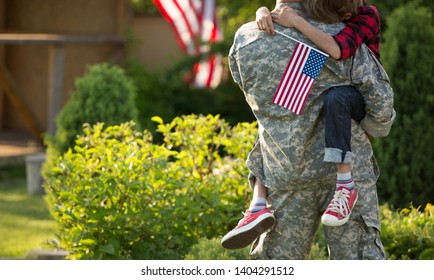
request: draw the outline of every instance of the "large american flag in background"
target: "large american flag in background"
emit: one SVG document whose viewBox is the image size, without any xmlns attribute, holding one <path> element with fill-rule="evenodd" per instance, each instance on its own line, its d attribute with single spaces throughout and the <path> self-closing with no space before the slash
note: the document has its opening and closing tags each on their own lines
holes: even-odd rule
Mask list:
<svg viewBox="0 0 434 280">
<path fill-rule="evenodd" d="M 193 69 L 195 76 L 192 83 L 196 88 L 214 88 L 220 83 L 222 71 L 220 71 L 221 65 L 221 54 L 215 54 L 211 55 L 208 53 L 210 48 L 209 43 L 220 42 L 223 38 L 221 31 L 218 26 L 216 16 L 216 0 L 152 0 L 167 21 L 171 24 L 178 42 L 182 50 L 188 54 L 194 56 L 205 56 L 202 60 L 195 65 Z"/>
<path fill-rule="evenodd" d="M 297 42 L 296 46 L 292 53 L 288 64 L 273 98 L 273 102 L 290 110 L 298 115 L 301 115 L 309 93 L 315 80 L 322 68 L 328 56 L 325 54 L 307 45 L 300 42 Z"/>
</svg>

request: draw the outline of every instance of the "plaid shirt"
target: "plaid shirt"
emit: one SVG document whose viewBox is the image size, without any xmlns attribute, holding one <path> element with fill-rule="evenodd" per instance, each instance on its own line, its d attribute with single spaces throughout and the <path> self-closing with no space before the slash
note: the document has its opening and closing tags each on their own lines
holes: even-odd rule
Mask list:
<svg viewBox="0 0 434 280">
<path fill-rule="evenodd" d="M 355 54 L 359 46 L 364 42 L 371 49 L 378 60 L 380 60 L 380 17 L 377 8 L 366 4 L 366 1 L 363 1 L 363 6 L 359 8 L 358 13 L 349 20 L 345 22 L 347 26 L 340 32 L 333 36 L 341 50 L 341 59 L 345 59 Z"/>
</svg>

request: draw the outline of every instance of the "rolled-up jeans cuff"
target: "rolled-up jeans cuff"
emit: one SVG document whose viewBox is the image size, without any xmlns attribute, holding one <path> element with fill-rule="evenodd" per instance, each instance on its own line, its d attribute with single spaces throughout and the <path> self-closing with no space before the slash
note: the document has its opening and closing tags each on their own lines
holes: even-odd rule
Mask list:
<svg viewBox="0 0 434 280">
<path fill-rule="evenodd" d="M 324 161 L 326 162 L 341 163 L 345 163 L 350 164 L 352 161 L 352 152 L 346 152 L 344 158 L 343 155 L 343 151 L 339 149 L 335 148 L 325 148 Z"/>
</svg>

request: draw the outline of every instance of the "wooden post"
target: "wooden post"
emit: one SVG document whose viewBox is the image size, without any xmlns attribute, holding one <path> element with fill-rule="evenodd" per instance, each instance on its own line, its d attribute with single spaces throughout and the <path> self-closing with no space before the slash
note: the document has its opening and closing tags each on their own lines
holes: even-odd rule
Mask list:
<svg viewBox="0 0 434 280">
<path fill-rule="evenodd" d="M 23 117 L 26 124 L 30 129 L 32 133 L 39 142 L 42 143 L 42 132 L 37 125 L 36 122 L 31 113 L 28 109 L 25 104 L 17 94 L 15 90 L 9 74 L 6 68 L 2 65 L 0 65 L 0 86 L 13 105 L 17 110 Z"/>
<path fill-rule="evenodd" d="M 60 111 L 62 107 L 63 99 L 63 79 L 64 75 L 65 53 L 63 44 L 55 44 L 49 46 L 49 67 L 48 76 L 49 97 L 48 120 L 48 132 L 50 136 L 54 136 L 56 132 L 56 128 L 55 119 L 57 115 Z"/>
</svg>

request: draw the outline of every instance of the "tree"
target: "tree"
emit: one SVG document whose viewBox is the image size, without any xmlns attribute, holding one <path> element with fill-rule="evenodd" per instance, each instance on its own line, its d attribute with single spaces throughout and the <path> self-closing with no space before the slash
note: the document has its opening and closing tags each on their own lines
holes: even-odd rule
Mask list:
<svg viewBox="0 0 434 280">
<path fill-rule="evenodd" d="M 395 108 L 397 115 L 394 125 L 389 136 L 375 141 L 374 146 L 382 173 L 380 178 L 378 190 L 381 199 L 399 207 L 406 207 L 409 201 L 417 205 L 426 203 L 434 197 L 434 177 L 433 168 L 434 148 L 431 141 L 434 136 L 434 128 L 430 122 L 434 114 L 434 98 L 432 91 L 434 84 L 432 77 L 434 70 L 434 29 L 431 10 L 420 5 L 420 1 L 414 1 L 397 8 L 388 19 L 388 28 L 384 35 L 384 43 L 382 47 L 382 59 L 390 78 L 395 94 Z"/>
<path fill-rule="evenodd" d="M 382 23 L 382 31 L 385 31 L 387 28 L 387 19 L 392 12 L 397 8 L 410 2 L 414 2 L 414 0 L 367 0 L 368 4 L 376 6 L 380 14 L 381 19 Z M 418 1 L 423 6 L 430 8 L 431 11 L 434 12 L 434 1 L 430 0 L 415 0 Z"/>
</svg>

